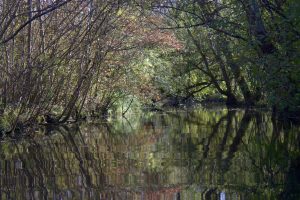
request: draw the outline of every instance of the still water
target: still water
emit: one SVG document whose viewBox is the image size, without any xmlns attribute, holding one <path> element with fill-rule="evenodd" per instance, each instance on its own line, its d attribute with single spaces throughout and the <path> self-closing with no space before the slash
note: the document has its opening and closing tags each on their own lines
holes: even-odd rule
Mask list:
<svg viewBox="0 0 300 200">
<path fill-rule="evenodd" d="M 42 199 L 65 200 L 73 199 L 138 200 L 152 200 L 245 199 L 300 199 L 300 126 L 276 121 L 268 113 L 255 111 L 216 109 L 205 109 L 201 108 L 187 111 L 180 110 L 163 113 L 144 113 L 127 115 L 127 118 L 110 119 L 106 122 L 93 121 L 75 125 L 55 127 L 44 127 L 37 131 L 30 137 L 17 140 L 6 139 L 0 142 L 0 199 Z"/>
</svg>

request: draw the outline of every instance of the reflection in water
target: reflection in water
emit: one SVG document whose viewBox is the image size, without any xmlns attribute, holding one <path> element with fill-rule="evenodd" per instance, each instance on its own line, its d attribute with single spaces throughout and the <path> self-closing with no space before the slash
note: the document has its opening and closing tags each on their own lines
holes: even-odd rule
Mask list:
<svg viewBox="0 0 300 200">
<path fill-rule="evenodd" d="M 141 116 L 133 116 L 108 123 L 87 123 L 75 126 L 48 127 L 36 133 L 36 138 L 29 139 L 4 141 L 0 142 L 0 199 L 137 199 L 150 200 L 163 199 L 167 200 L 218 199 L 299 199 L 300 181 L 300 150 L 299 127 L 289 124 L 283 124 L 274 120 L 269 114 L 252 111 L 229 110 L 203 110 L 177 111 L 165 113 L 148 113 Z"/>
</svg>

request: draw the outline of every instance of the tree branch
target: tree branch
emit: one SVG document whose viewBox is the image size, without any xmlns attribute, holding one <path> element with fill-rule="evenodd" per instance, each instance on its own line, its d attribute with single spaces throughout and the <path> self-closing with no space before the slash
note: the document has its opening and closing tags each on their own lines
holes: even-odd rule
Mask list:
<svg viewBox="0 0 300 200">
<path fill-rule="evenodd" d="M 54 5 L 47 10 L 46 10 L 43 12 L 39 13 L 35 15 L 24 23 L 25 24 L 20 25 L 17 29 L 12 35 L 7 38 L 2 40 L 0 44 L 4 44 L 8 42 L 18 35 L 18 33 L 22 30 L 33 21 L 44 15 L 45 15 L 63 6 L 69 2 L 73 0 L 67 0 L 61 3 L 57 3 L 59 4 Z"/>
</svg>

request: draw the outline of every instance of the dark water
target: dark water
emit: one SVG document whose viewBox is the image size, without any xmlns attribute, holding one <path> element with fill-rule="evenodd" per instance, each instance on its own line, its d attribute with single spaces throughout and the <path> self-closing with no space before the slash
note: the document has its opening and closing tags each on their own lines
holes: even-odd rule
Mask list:
<svg viewBox="0 0 300 200">
<path fill-rule="evenodd" d="M 132 115 L 124 119 L 114 119 L 107 123 L 94 122 L 77 125 L 57 127 L 48 127 L 36 132 L 34 137 L 20 140 L 8 140 L 0 142 L 0 195 L 1 199 L 102 199 L 166 200 L 221 199 L 300 199 L 300 128 L 295 125 L 275 121 L 269 114 L 255 111 L 215 109 L 197 109 L 192 111 L 177 111 L 166 113 L 149 113 Z"/>
</svg>

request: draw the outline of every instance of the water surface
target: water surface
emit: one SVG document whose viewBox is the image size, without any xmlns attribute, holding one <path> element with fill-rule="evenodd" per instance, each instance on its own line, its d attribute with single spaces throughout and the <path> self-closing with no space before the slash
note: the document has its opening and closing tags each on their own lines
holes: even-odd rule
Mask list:
<svg viewBox="0 0 300 200">
<path fill-rule="evenodd" d="M 97 121 L 75 125 L 55 127 L 45 127 L 33 133 L 33 137 L 17 140 L 5 140 L 0 142 L 0 199 L 51 199 L 55 200 L 82 199 L 174 200 L 213 199 L 300 199 L 300 128 L 296 125 L 276 121 L 268 113 L 251 110 L 199 109 L 186 111 L 182 110 L 172 111 L 165 113 L 152 113 L 132 114 L 124 118 L 111 119 L 106 123 Z"/>
</svg>

